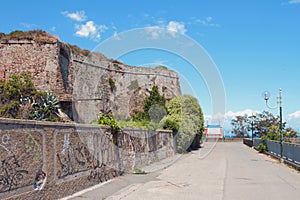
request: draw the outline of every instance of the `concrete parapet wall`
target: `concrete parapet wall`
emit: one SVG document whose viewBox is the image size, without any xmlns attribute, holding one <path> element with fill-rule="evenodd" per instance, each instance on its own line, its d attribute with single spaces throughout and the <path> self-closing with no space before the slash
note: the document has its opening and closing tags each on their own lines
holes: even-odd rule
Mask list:
<svg viewBox="0 0 300 200">
<path fill-rule="evenodd" d="M 0 118 L 0 199 L 55 199 L 70 195 L 80 190 L 110 179 L 119 175 L 125 172 L 131 172 L 154 161 L 174 155 L 172 131 L 159 131 L 151 133 L 144 130 L 134 129 L 127 129 L 116 135 L 111 134 L 110 127 L 104 127 L 89 125 L 68 124 L 34 121 L 16 120 Z M 46 182 L 42 190 L 34 191 L 33 186 L 37 173 L 41 170 L 44 171 L 47 177 Z"/>
</svg>

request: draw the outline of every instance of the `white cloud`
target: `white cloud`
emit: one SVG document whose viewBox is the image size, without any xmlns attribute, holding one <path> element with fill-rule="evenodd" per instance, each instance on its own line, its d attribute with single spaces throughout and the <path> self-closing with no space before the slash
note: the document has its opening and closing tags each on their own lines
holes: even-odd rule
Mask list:
<svg viewBox="0 0 300 200">
<path fill-rule="evenodd" d="M 293 127 L 291 128 L 298 130 L 296 131 L 300 131 L 300 110 L 299 110 L 295 112 L 287 115 L 285 119 L 286 119 L 287 125 L 289 127 Z"/>
<path fill-rule="evenodd" d="M 192 23 L 200 24 L 205 26 L 216 27 L 218 27 L 216 28 L 220 27 L 220 25 L 212 22 L 213 20 L 214 19 L 210 16 L 209 16 L 204 19 L 197 19 L 193 22 Z"/>
<path fill-rule="evenodd" d="M 231 120 L 237 116 L 242 116 L 246 115 L 251 116 L 252 114 L 256 115 L 255 114 L 261 113 L 261 112 L 249 109 L 246 109 L 242 111 L 232 112 L 234 111 L 229 111 L 224 114 L 219 113 L 212 116 L 213 115 L 206 115 L 204 116 L 205 120 L 205 124 L 218 124 L 220 123 L 226 131 L 231 131 L 232 127 L 231 126 Z M 287 122 L 287 127 L 291 127 L 297 131 L 300 131 L 300 110 L 285 116 L 283 120 Z"/>
<path fill-rule="evenodd" d="M 212 115 L 206 115 L 205 117 L 210 120 L 211 119 L 219 119 L 223 118 L 225 119 L 230 118 L 230 119 L 235 117 L 236 116 L 242 116 L 246 115 L 251 116 L 252 114 L 254 115 L 260 112 L 258 111 L 257 111 L 249 109 L 246 109 L 242 111 L 232 112 L 234 111 L 229 111 L 224 114 L 220 113 L 219 113 Z"/>
<path fill-rule="evenodd" d="M 300 110 L 298 111 L 297 111 L 288 115 L 287 114 L 287 119 L 298 118 L 300 118 Z"/>
<path fill-rule="evenodd" d="M 291 4 L 300 4 L 300 0 L 292 0 L 287 3 Z"/>
<path fill-rule="evenodd" d="M 81 21 L 79 22 L 84 21 L 88 18 L 87 17 L 85 14 L 85 11 L 77 11 L 73 13 L 69 13 L 68 11 L 64 11 L 63 13 L 62 11 L 62 14 L 71 19 L 77 21 Z"/>
<path fill-rule="evenodd" d="M 163 34 L 163 27 L 155 26 L 150 26 L 145 28 L 146 32 L 150 34 L 152 39 L 158 39 L 161 34 Z"/>
<path fill-rule="evenodd" d="M 76 31 L 75 35 L 79 37 L 83 37 L 98 40 L 100 40 L 101 36 L 101 33 L 105 32 L 108 28 L 104 25 L 101 25 L 99 26 L 94 23 L 94 21 L 89 21 L 84 24 L 80 25 L 76 25 L 75 27 L 77 31 Z"/>
<path fill-rule="evenodd" d="M 187 30 L 185 28 L 185 24 L 182 22 L 170 21 L 167 26 L 168 27 L 166 27 L 169 33 L 174 37 L 177 37 L 175 36 L 179 33 L 180 34 L 185 34 Z"/>
<path fill-rule="evenodd" d="M 229 131 L 231 130 L 231 120 L 236 116 L 242 116 L 246 115 L 251 116 L 252 114 L 261 113 L 258 111 L 253 110 L 249 109 L 245 109 L 245 110 L 235 112 L 231 111 L 226 112 L 225 114 L 219 113 L 212 115 L 206 115 L 204 116 L 205 120 L 205 123 L 208 124 L 214 125 L 215 124 L 220 124 L 222 127 L 223 125 L 224 130 Z"/>
<path fill-rule="evenodd" d="M 246 115 L 251 116 L 252 114 L 255 115 L 257 113 L 259 113 L 259 111 L 255 111 L 250 109 L 246 109 L 246 110 L 236 112 L 230 111 L 228 111 L 225 115 L 225 117 L 229 117 L 242 116 Z"/>
<path fill-rule="evenodd" d="M 150 34 L 152 40 L 153 39 L 157 39 L 162 36 L 165 36 L 166 34 L 166 33 L 172 36 L 172 37 L 176 37 L 179 34 L 185 34 L 187 30 L 186 31 L 185 25 L 183 22 L 171 21 L 169 21 L 167 25 L 161 21 L 159 21 L 159 25 L 151 26 L 149 26 L 145 28 L 146 32 Z"/>
</svg>

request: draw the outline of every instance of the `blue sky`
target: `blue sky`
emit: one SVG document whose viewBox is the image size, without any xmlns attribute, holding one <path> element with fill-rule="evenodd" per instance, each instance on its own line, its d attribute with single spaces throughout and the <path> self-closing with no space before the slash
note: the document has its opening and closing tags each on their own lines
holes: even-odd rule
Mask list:
<svg viewBox="0 0 300 200">
<path fill-rule="evenodd" d="M 59 37 L 62 41 L 77 45 L 83 48 L 92 50 L 100 43 L 111 37 L 117 38 L 120 33 L 131 29 L 149 27 L 157 27 L 173 31 L 177 34 L 182 34 L 192 39 L 204 48 L 216 65 L 222 78 L 226 95 L 226 114 L 228 118 L 236 114 L 251 113 L 255 111 L 261 112 L 266 109 L 262 96 L 263 91 L 268 90 L 271 94 L 271 103 L 275 105 L 279 87 L 283 88 L 283 106 L 285 119 L 292 126 L 300 130 L 300 95 L 299 91 L 300 83 L 300 24 L 300 0 L 254 0 L 248 1 L 230 0 L 226 1 L 208 0 L 189 0 L 185 1 L 163 0 L 145 0 L 133 1 L 115 0 L 107 1 L 85 0 L 48 0 L 44 1 L 5 1 L 1 3 L 0 24 L 0 32 L 8 33 L 14 30 L 21 30 L 42 29 Z M 212 114 L 210 94 L 202 78 L 194 75 L 192 66 L 182 59 L 167 52 L 154 50 L 143 50 L 124 55 L 120 59 L 126 63 L 132 65 L 162 64 L 178 71 L 189 83 L 201 105 L 207 118 Z M 273 114 L 278 114 L 278 110 L 273 110 Z"/>
</svg>

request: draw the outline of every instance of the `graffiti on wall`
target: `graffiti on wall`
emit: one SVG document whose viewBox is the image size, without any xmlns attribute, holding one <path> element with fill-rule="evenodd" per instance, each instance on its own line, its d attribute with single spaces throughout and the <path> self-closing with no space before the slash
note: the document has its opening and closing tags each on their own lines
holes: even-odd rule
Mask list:
<svg viewBox="0 0 300 200">
<path fill-rule="evenodd" d="M 23 179 L 25 174 L 28 174 L 28 171 L 23 169 L 21 165 L 20 166 L 20 161 L 17 159 L 15 155 L 11 155 L 13 156 L 9 156 L 5 159 L 1 160 L 0 166 L 0 192 L 3 192 L 10 191 L 13 189 L 19 188 L 18 187 L 19 185 L 21 180 Z"/>
<path fill-rule="evenodd" d="M 8 146 L 7 146 L 9 142 L 10 138 L 10 135 L 9 134 L 5 134 L 2 136 L 2 140 L 0 146 L 1 148 L 2 146 L 3 150 L 9 153 L 11 152 L 8 148 Z"/>
<path fill-rule="evenodd" d="M 41 146 L 34 136 L 32 134 L 28 133 L 27 133 L 24 144 L 26 153 L 31 154 L 35 163 L 36 164 L 40 164 L 42 160 L 42 153 Z"/>
<path fill-rule="evenodd" d="M 26 129 L 22 129 L 22 131 L 17 132 L 13 134 L 9 131 L 0 131 L 0 194 L 3 193 L 9 192 L 16 189 L 31 185 L 33 181 L 32 178 L 33 175 L 43 163 L 42 162 L 43 158 L 42 145 L 42 132 L 36 129 L 32 130 Z"/>
<path fill-rule="evenodd" d="M 103 134 L 99 134 L 99 141 L 100 139 L 99 148 L 97 151 L 94 148 L 94 140 L 92 134 L 85 138 L 86 142 L 77 141 L 79 140 L 79 138 L 71 139 L 69 134 L 64 134 L 64 141 L 62 147 L 62 151 L 58 150 L 56 154 L 57 160 L 57 174 L 56 172 L 58 178 L 62 178 L 84 171 L 90 171 L 89 179 L 93 179 L 98 177 L 101 182 L 109 177 L 100 175 L 105 174 L 105 170 L 106 164 L 110 158 L 114 158 L 113 154 L 114 154 L 110 148 L 113 148 L 109 144 L 111 139 L 109 135 Z M 115 174 L 117 172 L 110 172 L 111 174 Z"/>
<path fill-rule="evenodd" d="M 62 153 L 64 156 L 67 150 L 70 154 L 73 154 L 73 150 L 70 144 L 69 138 L 69 134 L 64 134 L 64 142 L 63 149 L 61 153 Z"/>
</svg>

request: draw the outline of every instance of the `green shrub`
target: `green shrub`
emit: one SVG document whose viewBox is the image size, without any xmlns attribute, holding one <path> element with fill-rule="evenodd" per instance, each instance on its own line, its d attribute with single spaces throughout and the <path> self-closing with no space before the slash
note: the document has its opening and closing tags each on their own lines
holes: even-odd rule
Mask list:
<svg viewBox="0 0 300 200">
<path fill-rule="evenodd" d="M 134 120 L 124 121 L 121 120 L 117 122 L 121 128 L 138 128 L 147 129 L 147 127 L 149 123 L 149 121 L 132 121 Z"/>
<path fill-rule="evenodd" d="M 124 64 L 122 62 L 114 59 L 111 59 L 111 62 L 115 64 Z"/>
<path fill-rule="evenodd" d="M 10 103 L 5 104 L 0 107 L 0 115 L 1 117 L 10 118 L 20 118 L 20 116 L 19 109 L 20 105 L 19 101 L 13 100 L 9 102 Z"/>
<path fill-rule="evenodd" d="M 72 53 L 78 55 L 84 56 L 88 56 L 92 53 L 88 50 L 84 49 L 82 49 L 76 45 L 66 44 L 64 45 L 66 45 L 70 48 Z"/>
<path fill-rule="evenodd" d="M 4 86 L 4 95 L 6 96 L 6 100 L 8 101 L 10 100 L 14 100 L 19 101 L 20 98 L 25 98 L 34 95 L 37 91 L 34 86 L 31 75 L 30 76 L 29 72 L 25 72 L 27 73 L 16 74 L 12 74 L 9 78 L 7 82 Z"/>
<path fill-rule="evenodd" d="M 143 175 L 144 174 L 148 174 L 146 172 L 138 168 L 135 168 L 134 170 L 134 174 Z"/>
<path fill-rule="evenodd" d="M 39 91 L 35 88 L 33 83 L 32 78 L 28 72 L 24 73 L 11 75 L 6 83 L 0 82 L 0 117 L 15 118 L 41 120 L 58 121 L 59 119 L 56 113 L 57 113 L 59 106 L 59 101 L 57 97 L 47 93 Z"/>
<path fill-rule="evenodd" d="M 29 73 L 28 72 L 26 73 L 16 74 L 12 74 L 8 79 L 6 83 L 5 84 L 2 80 L 0 83 L 0 116 L 2 117 L 13 118 L 20 118 L 21 115 L 19 110 L 20 106 L 20 99 L 22 98 L 26 98 L 35 95 L 37 92 L 32 81 L 32 79 Z"/>
<path fill-rule="evenodd" d="M 189 149 L 190 149 L 192 142 L 194 147 L 200 146 L 200 139 L 202 136 L 204 128 L 204 117 L 200 106 L 196 98 L 189 95 L 184 95 L 182 96 L 178 96 L 170 100 L 167 106 L 168 115 L 166 119 L 172 120 L 169 122 L 171 127 L 173 126 L 176 131 L 178 124 L 178 132 L 175 136 L 177 147 L 177 152 L 182 153 Z M 196 140 L 193 139 L 196 138 Z"/>
<path fill-rule="evenodd" d="M 267 147 L 266 144 L 262 143 L 260 143 L 258 147 L 258 151 L 261 153 L 263 153 L 267 151 Z"/>
<path fill-rule="evenodd" d="M 148 117 L 147 113 L 140 111 L 138 111 L 137 114 L 132 117 L 132 120 L 136 122 L 141 121 L 149 121 L 149 117 Z"/>
<path fill-rule="evenodd" d="M 175 121 L 169 118 L 170 117 L 166 117 L 161 121 L 160 126 L 160 127 L 167 130 L 171 130 L 175 133 L 177 133 L 179 129 L 179 124 Z"/>
<path fill-rule="evenodd" d="M 105 114 L 101 112 L 100 114 L 99 112 L 99 116 L 97 122 L 99 125 L 103 125 L 110 126 L 111 128 L 112 133 L 117 133 L 121 131 L 121 128 L 116 121 L 114 117 L 110 114 Z"/>
<path fill-rule="evenodd" d="M 111 91 L 113 92 L 116 88 L 116 86 L 114 81 L 110 76 L 109 81 L 109 83 Z"/>
<path fill-rule="evenodd" d="M 156 66 L 155 69 L 158 69 L 167 70 L 169 69 L 165 66 L 159 65 L 160 66 Z"/>
</svg>

